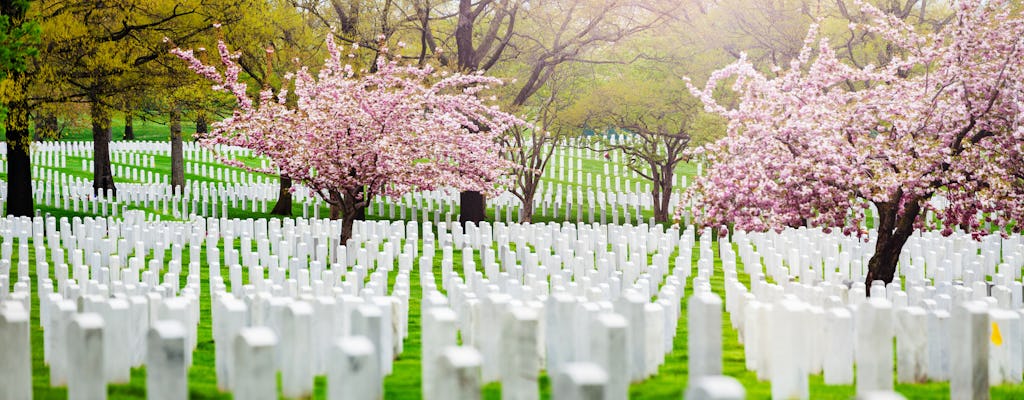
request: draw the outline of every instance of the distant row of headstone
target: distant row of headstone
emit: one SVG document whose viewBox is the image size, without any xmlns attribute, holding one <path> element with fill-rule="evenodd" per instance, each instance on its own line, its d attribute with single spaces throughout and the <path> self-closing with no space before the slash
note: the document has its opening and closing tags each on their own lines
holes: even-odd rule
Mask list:
<svg viewBox="0 0 1024 400">
<path fill-rule="evenodd" d="M 0 220 L 0 337 L 6 345 L 0 349 L 0 398 L 31 398 L 31 350 L 28 339 L 34 282 L 51 385 L 67 385 L 71 399 L 104 395 L 108 383 L 127 383 L 131 367 L 146 365 L 149 398 L 183 398 L 202 319 L 211 321 L 218 386 L 244 398 L 277 397 L 276 372 L 281 371 L 281 393 L 292 398 L 311 394 L 315 375 L 327 375 L 329 398 L 377 399 L 395 358 L 403 355 L 411 319 L 421 322 L 423 394 L 426 399 L 479 398 L 481 385 L 501 381 L 504 398 L 537 399 L 539 373 L 545 369 L 552 378 L 555 399 L 625 399 L 629 383 L 652 377 L 673 347 L 687 285 L 691 287 L 686 321 L 689 347 L 688 398 L 742 399 L 743 387 L 722 375 L 722 300 L 712 291 L 715 252 L 709 231 L 697 237 L 695 230 L 580 224 L 486 224 L 466 226 L 398 221 L 358 222 L 350 240 L 339 244 L 340 223 L 324 220 L 244 220 L 197 218 L 182 222 L 153 221 L 134 211 L 119 219 L 9 218 Z M 808 398 L 808 374 L 824 372 L 827 384 L 856 383 L 859 396 L 891 395 L 894 369 L 900 382 L 950 379 L 954 398 L 981 398 L 991 383 L 1020 382 L 1024 357 L 1019 312 L 1019 276 L 996 274 L 994 286 L 980 279 L 991 265 L 1009 275 L 1005 260 L 1019 260 L 1020 237 L 1000 242 L 999 258 L 994 258 L 990 241 L 975 245 L 949 238 L 960 258 L 960 271 L 947 272 L 935 256 L 913 257 L 901 268 L 908 287 L 872 285 L 870 302 L 863 284 L 845 285 L 853 268 L 838 261 L 858 258 L 865 249 L 817 231 L 795 230 L 777 234 L 742 234 L 718 241 L 726 288 L 724 305 L 745 346 L 747 367 L 771 382 L 774 398 Z M 924 234 L 916 239 L 944 255 L 941 239 Z M 781 257 L 774 245 L 796 243 L 797 253 Z M 421 293 L 418 312 L 410 296 L 416 286 Z M 209 316 L 199 312 L 206 297 L 211 303 Z M 751 284 L 741 284 L 739 260 Z M 461 249 L 462 264 L 456 269 L 454 249 Z M 892 337 L 898 351 L 894 368 Z"/>
</svg>

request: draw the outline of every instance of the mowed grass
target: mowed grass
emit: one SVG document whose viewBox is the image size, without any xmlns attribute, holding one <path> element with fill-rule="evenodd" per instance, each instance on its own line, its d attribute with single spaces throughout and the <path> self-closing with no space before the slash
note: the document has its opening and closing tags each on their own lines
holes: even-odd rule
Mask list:
<svg viewBox="0 0 1024 400">
<path fill-rule="evenodd" d="M 409 334 L 403 353 L 395 361 L 393 374 L 385 379 L 385 396 L 389 399 L 421 399 L 420 322 L 420 306 L 421 288 L 415 270 L 411 280 Z M 202 288 L 200 298 L 202 315 L 198 330 L 198 343 L 189 373 L 190 398 L 195 399 L 231 399 L 230 393 L 220 392 L 217 388 L 214 366 L 214 344 L 211 337 L 210 302 L 208 289 L 209 275 L 204 246 L 200 255 Z M 657 375 L 643 382 L 634 383 L 630 389 L 630 399 L 680 399 L 685 388 L 687 379 L 686 302 L 692 292 L 688 290 L 682 304 L 683 311 L 674 342 L 674 351 L 669 354 Z M 730 327 L 728 313 L 723 313 L 723 373 L 736 378 L 744 385 L 750 399 L 770 398 L 770 384 L 765 381 L 757 381 L 755 373 L 744 370 L 745 360 L 742 346 L 738 343 L 736 331 Z M 34 388 L 35 397 L 42 399 L 64 399 L 67 395 L 65 388 L 50 388 L 48 367 L 44 365 L 42 347 L 43 334 L 39 321 L 39 306 L 35 283 L 32 287 L 33 303 L 31 332 Z M 144 399 L 146 394 L 144 368 L 132 369 L 130 384 L 110 385 L 108 391 L 111 399 Z M 949 398 L 949 388 L 947 383 L 928 383 L 911 385 L 896 385 L 896 389 L 910 399 L 938 399 Z M 850 399 L 854 394 L 853 385 L 825 386 L 820 375 L 810 377 L 811 399 Z M 1024 385 L 1004 385 L 992 388 L 992 398 L 1010 399 L 1024 398 Z M 723 279 L 720 259 L 715 259 L 716 272 L 710 283 L 714 291 L 724 298 Z M 487 399 L 500 399 L 500 384 L 491 384 L 483 387 L 483 397 Z M 317 377 L 313 399 L 326 398 L 326 386 L 324 377 Z M 542 376 L 538 388 L 543 399 L 550 399 L 550 383 L 546 376 Z M 441 253 L 436 252 L 433 267 L 435 277 L 440 278 Z M 30 255 L 29 263 L 34 278 L 35 255 Z M 461 265 L 461 252 L 454 252 L 455 265 Z M 185 266 L 189 261 L 188 251 L 182 254 Z M 396 273 L 389 275 L 389 284 L 393 285 Z M 696 248 L 691 257 L 692 261 L 697 262 Z M 221 274 L 227 276 L 228 270 L 222 267 Z M 183 275 L 181 285 L 186 283 Z M 741 274 L 745 282 L 748 277 Z"/>
<path fill-rule="evenodd" d="M 389 399 L 418 399 L 422 397 L 420 391 L 420 298 L 422 294 L 417 272 L 413 271 L 410 281 L 409 337 L 404 344 L 404 351 L 395 361 L 393 374 L 385 379 L 385 397 Z M 211 337 L 210 302 L 208 289 L 209 273 L 203 245 L 200 262 L 202 269 L 200 299 L 202 317 L 198 329 L 198 343 L 189 372 L 190 398 L 195 399 L 229 399 L 232 395 L 218 391 L 214 366 L 214 344 Z M 688 289 L 682 303 L 682 314 L 674 341 L 674 349 L 654 377 L 630 386 L 631 399 L 680 399 L 687 383 L 686 302 L 692 292 Z M 770 398 L 770 384 L 766 381 L 758 381 L 755 374 L 746 370 L 743 348 L 738 341 L 737 332 L 730 327 L 728 314 L 723 314 L 723 373 L 736 378 L 745 386 L 749 399 Z M 65 388 L 50 388 L 48 369 L 43 363 L 42 344 L 43 333 L 39 321 L 39 308 L 36 281 L 32 284 L 32 329 L 34 397 L 44 399 L 67 399 Z M 132 370 L 131 381 L 127 384 L 110 386 L 108 391 L 111 399 L 145 399 L 145 367 Z M 911 385 L 896 385 L 896 389 L 910 399 L 949 399 L 948 383 L 927 383 Z M 821 375 L 810 376 L 810 393 L 812 399 L 848 399 L 854 397 L 853 385 L 824 386 Z M 135 127 L 138 140 L 167 140 L 166 125 L 137 122 Z M 992 397 L 1002 399 L 1024 398 L 1024 385 L 1004 385 L 992 388 Z M 724 298 L 722 265 L 716 255 L 715 264 L 716 272 L 711 281 L 712 289 Z M 262 213 L 233 208 L 228 211 L 231 218 L 281 218 Z M 41 213 L 58 217 L 89 216 L 87 212 L 73 212 L 50 207 L 39 207 Z M 80 170 L 81 159 L 68 159 L 68 168 L 62 171 L 86 179 L 92 178 L 89 172 Z M 585 171 L 603 173 L 603 164 L 612 162 L 604 159 L 585 159 L 582 164 Z M 564 221 L 564 207 L 552 214 L 544 217 L 538 209 L 534 222 Z M 170 161 L 169 156 L 157 156 L 154 171 L 168 176 Z M 482 390 L 484 399 L 499 399 L 501 386 L 496 383 L 487 385 Z M 550 399 L 550 380 L 542 372 L 538 388 L 542 399 Z M 324 377 L 316 377 L 314 398 L 321 399 L 326 397 L 326 385 Z M 687 175 L 691 182 L 697 170 L 694 163 L 679 166 L 678 172 Z M 85 131 L 66 136 L 64 140 L 90 140 L 92 135 Z M 440 278 L 441 251 L 435 254 L 433 267 L 435 278 Z M 214 181 L 197 175 L 186 175 L 187 180 Z M 302 216 L 301 203 L 293 205 L 293 215 Z M 34 251 L 28 262 L 35 280 Z M 681 266 L 690 269 L 696 263 L 698 251 L 694 249 L 691 265 Z M 455 251 L 455 265 L 461 265 L 461 252 Z M 189 252 L 183 252 L 183 265 L 188 265 Z M 649 211 L 643 213 L 644 223 L 652 216 Z M 389 283 L 393 285 L 396 273 L 389 275 Z M 119 139 L 118 126 L 115 120 L 115 139 Z M 746 285 L 749 276 L 741 274 L 740 278 Z M 488 219 L 494 220 L 493 210 L 488 210 Z M 319 215 L 326 216 L 328 210 L 324 207 Z M 186 277 L 182 276 L 180 284 L 184 286 Z M 457 214 L 458 208 L 446 210 Z M 379 219 L 378 215 L 371 215 L 369 219 Z M 227 276 L 226 266 L 220 273 Z M 160 209 L 146 211 L 159 213 Z M 674 255 L 668 258 L 674 264 Z"/>
</svg>

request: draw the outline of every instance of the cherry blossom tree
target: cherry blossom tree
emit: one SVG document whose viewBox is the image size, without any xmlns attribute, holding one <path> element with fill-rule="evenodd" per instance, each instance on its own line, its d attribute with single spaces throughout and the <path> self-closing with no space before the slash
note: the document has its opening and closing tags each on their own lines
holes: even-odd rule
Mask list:
<svg viewBox="0 0 1024 400">
<path fill-rule="evenodd" d="M 199 140 L 205 146 L 228 145 L 248 148 L 273 160 L 280 172 L 309 187 L 332 206 L 332 218 L 342 217 L 343 223 L 342 241 L 350 238 L 352 224 L 358 212 L 368 206 L 375 196 L 399 197 L 411 191 L 432 190 L 442 187 L 496 193 L 512 165 L 501 158 L 496 136 L 523 121 L 480 99 L 480 92 L 502 83 L 499 79 L 487 76 L 437 73 L 429 67 L 404 66 L 381 57 L 375 73 L 357 72 L 344 62 L 342 51 L 328 36 L 327 45 L 330 55 L 315 77 L 306 66 L 285 77 L 290 82 L 280 91 L 263 90 L 255 100 L 246 94 L 246 83 L 239 81 L 240 68 L 236 62 L 237 57 L 222 41 L 218 46 L 223 72 L 197 59 L 191 50 L 174 49 L 173 53 L 188 62 L 192 70 L 214 82 L 214 89 L 234 94 L 237 104 L 232 116 L 214 124 L 211 132 Z M 234 165 L 245 166 L 237 160 L 224 160 Z"/>
<path fill-rule="evenodd" d="M 1012 0 L 961 0 L 955 4 L 952 22 L 935 33 L 920 33 L 899 19 L 864 3 L 859 5 L 872 22 L 855 26 L 883 38 L 899 51 L 887 65 L 856 67 L 840 62 L 826 39 L 819 39 L 816 26 L 811 28 L 800 55 L 785 70 L 776 68 L 770 76 L 758 71 L 744 58 L 714 73 L 703 89 L 689 87 L 705 104 L 706 109 L 729 119 L 727 137 L 702 149 L 714 168 L 688 192 L 695 217 L 706 227 L 732 223 L 737 229 L 761 231 L 789 226 L 818 226 L 876 240 L 866 280 L 892 281 L 901 248 L 915 229 L 941 229 L 948 236 L 956 226 L 971 231 L 977 238 L 987 233 L 981 224 L 992 223 L 1003 233 L 1020 231 L 1024 215 L 1024 37 L 1024 18 L 1012 11 Z M 729 82 L 738 96 L 734 107 L 726 107 L 711 97 L 714 89 Z M 877 209 L 875 234 L 860 227 L 871 204 Z M 942 197 L 947 206 L 937 206 L 930 200 Z M 935 218 L 925 218 L 932 210 Z"/>
</svg>

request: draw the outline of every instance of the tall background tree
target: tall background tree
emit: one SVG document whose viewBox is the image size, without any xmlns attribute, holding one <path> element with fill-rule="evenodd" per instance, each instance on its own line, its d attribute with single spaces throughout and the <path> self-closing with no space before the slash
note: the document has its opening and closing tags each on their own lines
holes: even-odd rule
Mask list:
<svg viewBox="0 0 1024 400">
<path fill-rule="evenodd" d="M 5 123 L 7 151 L 8 190 L 7 215 L 28 216 L 33 215 L 33 206 L 29 150 L 31 138 L 29 131 L 29 117 L 31 110 L 28 98 L 28 87 L 31 77 L 31 61 L 38 53 L 38 45 L 40 34 L 39 23 L 27 17 L 31 2 L 24 0 L 0 0 L 0 115 Z"/>
</svg>

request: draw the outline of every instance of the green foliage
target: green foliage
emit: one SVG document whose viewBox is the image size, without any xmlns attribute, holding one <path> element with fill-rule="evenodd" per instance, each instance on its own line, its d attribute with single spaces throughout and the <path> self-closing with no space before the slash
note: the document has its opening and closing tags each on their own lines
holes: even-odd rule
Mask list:
<svg viewBox="0 0 1024 400">
<path fill-rule="evenodd" d="M 24 17 L 30 6 L 29 0 L 2 0 L 0 4 L 0 8 L 4 11 L 0 16 L 0 80 L 6 79 L 11 72 L 24 72 L 29 59 L 37 55 L 40 36 L 40 27 L 37 21 L 24 19 Z"/>
</svg>

